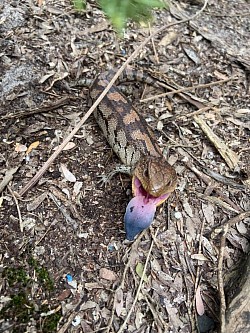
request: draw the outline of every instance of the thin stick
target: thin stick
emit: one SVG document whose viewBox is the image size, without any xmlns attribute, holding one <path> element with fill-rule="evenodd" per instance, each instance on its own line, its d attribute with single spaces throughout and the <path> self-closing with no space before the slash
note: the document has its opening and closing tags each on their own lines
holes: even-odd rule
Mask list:
<svg viewBox="0 0 250 333">
<path fill-rule="evenodd" d="M 11 194 L 15 202 L 18 214 L 19 219 L 19 223 L 20 231 L 23 232 L 23 224 L 22 217 L 20 209 L 17 198 L 16 197 L 14 193 L 9 185 L 7 185 L 8 190 Z"/>
<path fill-rule="evenodd" d="M 145 102 L 157 99 L 158 98 L 180 93 L 185 92 L 191 91 L 200 88 L 205 88 L 220 84 L 236 79 L 235 77 L 232 77 L 225 79 L 209 83 L 196 85 L 189 87 L 181 88 L 177 90 L 174 89 L 169 92 L 163 93 L 158 95 L 152 96 L 148 98 L 140 100 L 140 102 Z"/>
<path fill-rule="evenodd" d="M 218 227 L 212 232 L 211 237 L 213 239 L 219 234 L 227 227 L 230 228 L 241 221 L 249 217 L 250 217 L 250 210 L 239 214 L 236 216 L 230 219 L 224 224 L 223 225 Z"/>
<path fill-rule="evenodd" d="M 151 41 L 153 49 L 156 61 L 157 64 L 159 64 L 159 59 L 156 49 L 154 41 L 153 37 Z M 148 24 L 149 30 L 150 36 L 152 32 L 151 28 L 151 25 L 150 23 Z"/>
<path fill-rule="evenodd" d="M 120 284 L 116 290 L 115 292 L 116 292 L 120 289 L 124 289 L 125 280 L 128 269 L 132 266 L 131 265 L 132 256 L 130 256 L 124 270 L 121 283 Z M 115 311 L 115 302 L 113 299 L 113 305 L 109 322 L 107 327 L 105 333 L 109 333 L 110 329 L 111 328 L 113 324 L 113 320 Z M 138 245 L 140 242 L 142 237 L 145 235 L 146 231 L 145 229 L 138 237 L 132 245 L 132 250 L 135 250 Z"/>
<path fill-rule="evenodd" d="M 218 286 L 220 298 L 220 320 L 221 324 L 220 331 L 223 333 L 225 333 L 225 319 L 226 305 L 224 289 L 223 280 L 223 262 L 225 245 L 227 230 L 228 232 L 228 226 L 227 224 L 224 228 L 223 233 L 221 239 L 220 249 L 218 261 L 218 276 L 217 274 L 218 282 Z"/>
<path fill-rule="evenodd" d="M 140 281 L 135 297 L 135 298 L 129 311 L 122 325 L 118 331 L 117 333 L 122 333 L 127 324 L 128 320 L 129 320 L 132 313 L 139 297 L 139 295 L 141 291 L 142 285 L 144 281 L 144 278 L 148 264 L 150 256 L 151 253 L 153 248 L 154 242 L 154 240 L 152 240 L 148 253 L 145 264 Z M 156 231 L 155 236 L 156 238 L 159 228 Z"/>
<path fill-rule="evenodd" d="M 197 263 L 196 275 L 195 279 L 194 294 L 196 294 L 197 289 L 199 285 L 200 276 L 201 266 L 198 264 Z M 198 254 L 201 254 L 202 244 L 202 238 L 204 230 L 205 222 L 205 218 L 203 218 L 202 224 L 199 236 Z M 196 299 L 194 296 L 193 305 L 194 310 L 196 307 Z"/>
<path fill-rule="evenodd" d="M 54 161 L 63 149 L 74 136 L 86 121 L 99 104 L 104 97 L 110 89 L 119 76 L 124 70 L 130 61 L 135 58 L 135 57 L 144 46 L 155 36 L 159 33 L 172 26 L 188 22 L 198 16 L 205 8 L 207 4 L 208 0 L 205 0 L 203 7 L 194 15 L 190 17 L 164 26 L 154 32 L 141 43 L 138 47 L 129 57 L 124 63 L 118 70 L 107 86 L 85 115 L 71 132 L 58 147 L 57 149 L 50 157 L 36 174 L 28 183 L 25 187 L 20 190 L 19 195 L 21 196 L 25 194 L 29 189 L 33 187 L 46 171 L 49 167 Z"/>
</svg>

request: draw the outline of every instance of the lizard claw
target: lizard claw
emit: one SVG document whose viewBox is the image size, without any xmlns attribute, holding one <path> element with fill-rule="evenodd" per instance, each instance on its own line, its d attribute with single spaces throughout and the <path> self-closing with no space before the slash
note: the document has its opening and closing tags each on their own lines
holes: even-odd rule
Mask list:
<svg viewBox="0 0 250 333">
<path fill-rule="evenodd" d="M 109 172 L 108 174 L 103 174 L 98 176 L 99 179 L 97 183 L 100 184 L 101 184 L 102 187 L 105 186 L 110 183 L 111 179 L 113 178 L 114 174 L 113 172 Z"/>
<path fill-rule="evenodd" d="M 105 186 L 110 183 L 111 179 L 118 173 L 122 173 L 131 175 L 131 167 L 130 167 L 123 165 L 118 165 L 111 171 L 102 175 L 98 176 L 101 179 L 97 182 L 102 185 L 100 186 Z"/>
</svg>

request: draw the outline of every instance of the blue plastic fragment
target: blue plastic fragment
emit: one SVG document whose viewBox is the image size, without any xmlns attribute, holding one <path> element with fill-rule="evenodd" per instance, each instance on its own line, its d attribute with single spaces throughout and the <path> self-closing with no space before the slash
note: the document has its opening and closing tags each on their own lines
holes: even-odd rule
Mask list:
<svg viewBox="0 0 250 333">
<path fill-rule="evenodd" d="M 113 245 L 108 245 L 108 251 L 113 252 L 115 250 L 115 246 Z"/>
<path fill-rule="evenodd" d="M 66 278 L 68 283 L 73 281 L 73 279 L 72 275 L 68 274 L 67 273 Z"/>
</svg>

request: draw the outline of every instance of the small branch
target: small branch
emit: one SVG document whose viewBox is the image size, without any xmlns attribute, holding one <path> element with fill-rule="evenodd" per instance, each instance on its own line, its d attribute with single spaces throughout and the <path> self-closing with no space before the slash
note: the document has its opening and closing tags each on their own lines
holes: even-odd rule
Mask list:
<svg viewBox="0 0 250 333">
<path fill-rule="evenodd" d="M 216 237 L 219 234 L 227 227 L 229 228 L 233 226 L 237 223 L 238 223 L 243 220 L 249 217 L 250 217 L 250 211 L 246 211 L 242 213 L 241 213 L 234 217 L 228 220 L 226 223 L 212 231 L 211 237 L 212 239 Z"/>
<path fill-rule="evenodd" d="M 144 282 L 144 278 L 148 264 L 150 256 L 151 253 L 153 248 L 154 242 L 154 240 L 152 240 L 148 253 L 145 264 L 140 281 L 135 297 L 135 298 L 129 311 L 122 325 L 118 331 L 117 333 L 122 333 L 125 328 L 128 322 L 136 304 L 140 294 L 143 282 Z M 155 235 L 156 238 L 158 231 L 158 229 L 157 228 Z"/>
<path fill-rule="evenodd" d="M 126 275 L 128 270 L 131 266 L 131 264 L 132 256 L 130 256 L 124 270 L 121 283 L 120 284 L 116 290 L 116 293 L 119 289 L 123 289 L 124 287 Z M 115 309 L 115 302 L 113 299 L 113 305 L 110 319 L 107 327 L 105 333 L 109 333 L 111 327 L 112 327 L 114 315 Z M 133 243 L 132 246 L 132 250 L 136 250 L 135 249 L 138 245 L 140 242 L 142 237 L 145 235 L 146 231 L 145 229 L 137 238 Z"/>
<path fill-rule="evenodd" d="M 20 231 L 23 232 L 23 224 L 22 217 L 20 209 L 17 198 L 16 197 L 14 193 L 9 185 L 7 185 L 8 190 L 12 196 L 15 202 L 18 214 L 19 219 L 19 223 Z"/>
<path fill-rule="evenodd" d="M 229 167 L 230 169 L 234 170 L 237 166 L 239 159 L 238 155 L 230 149 L 220 137 L 216 135 L 201 117 L 195 114 L 194 119 L 196 123 L 197 123 L 208 138 L 216 148 L 225 161 Z"/>
<path fill-rule="evenodd" d="M 228 197 L 219 189 L 219 185 L 213 180 L 208 176 L 199 170 L 191 163 L 189 159 L 185 159 L 184 161 L 187 167 L 191 170 L 206 184 L 211 188 L 211 192 L 213 189 L 220 198 L 221 198 L 232 207 L 235 211 L 240 212 L 242 211 L 242 208 L 238 206 Z M 204 193 L 208 195 L 210 194 L 208 193 Z"/>
<path fill-rule="evenodd" d="M 226 333 L 224 332 L 225 326 L 225 319 L 226 305 L 224 289 L 223 278 L 223 261 L 225 245 L 227 230 L 228 232 L 228 226 L 227 224 L 224 228 L 223 233 L 221 239 L 220 249 L 218 261 L 218 272 L 217 276 L 218 280 L 218 286 L 220 298 L 220 319 L 221 325 L 220 329 L 221 333 Z"/>
<path fill-rule="evenodd" d="M 55 102 L 50 104 L 50 105 L 41 106 L 40 108 L 30 109 L 32 110 L 16 111 L 14 114 L 13 112 L 1 117 L 1 120 L 7 119 L 11 119 L 18 118 L 28 117 L 32 115 L 42 113 L 51 111 L 59 108 L 60 107 L 70 103 L 71 100 L 75 100 L 76 99 L 75 97 L 65 96 Z"/>
<path fill-rule="evenodd" d="M 140 102 L 146 102 L 157 99 L 163 97 L 170 96 L 184 92 L 188 92 L 199 88 L 205 88 L 224 83 L 236 79 L 235 77 L 232 77 L 225 79 L 209 83 L 205 84 L 194 85 L 194 86 L 177 89 L 178 90 L 173 89 L 172 91 L 165 93 L 160 94 L 158 95 L 152 96 L 148 98 L 140 100 Z"/>
<path fill-rule="evenodd" d="M 9 183 L 13 178 L 13 176 L 17 171 L 19 168 L 19 166 L 17 167 L 6 170 L 5 175 L 0 184 L 0 194 L 4 189 Z"/>
</svg>

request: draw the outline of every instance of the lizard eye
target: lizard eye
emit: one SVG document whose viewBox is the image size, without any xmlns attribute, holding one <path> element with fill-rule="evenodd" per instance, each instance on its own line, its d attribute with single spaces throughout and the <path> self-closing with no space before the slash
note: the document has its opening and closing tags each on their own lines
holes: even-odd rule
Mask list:
<svg viewBox="0 0 250 333">
<path fill-rule="evenodd" d="M 143 174 L 145 178 L 149 178 L 149 173 L 148 168 L 146 168 L 143 173 Z"/>
</svg>

